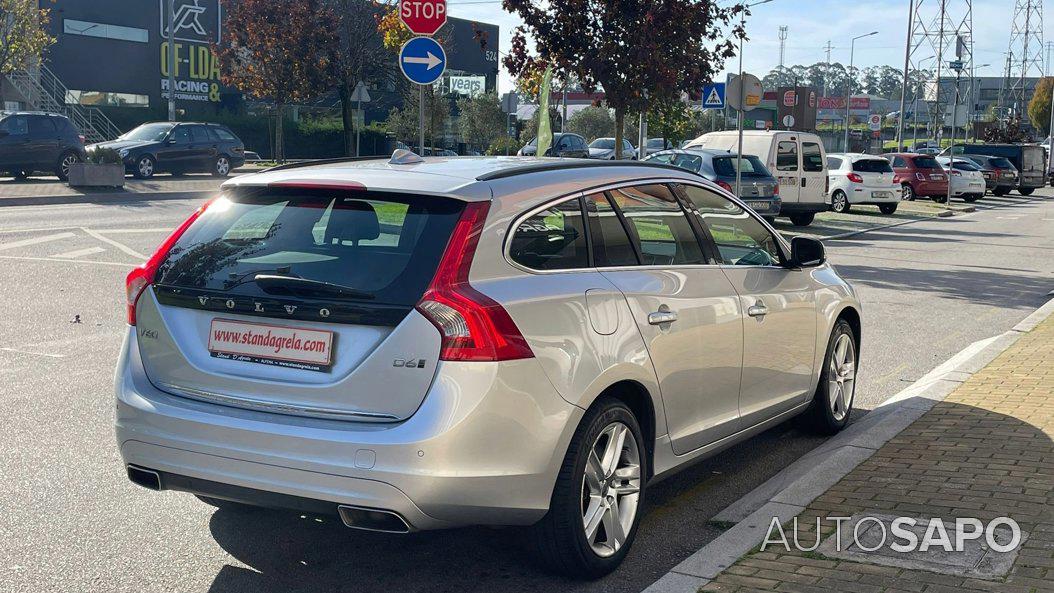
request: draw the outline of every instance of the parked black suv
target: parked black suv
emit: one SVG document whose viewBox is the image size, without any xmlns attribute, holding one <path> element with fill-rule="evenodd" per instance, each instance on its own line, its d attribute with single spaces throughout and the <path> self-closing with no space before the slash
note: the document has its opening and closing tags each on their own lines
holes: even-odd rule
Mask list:
<svg viewBox="0 0 1054 593">
<path fill-rule="evenodd" d="M 123 135 L 114 141 L 90 145 L 89 150 L 99 147 L 117 150 L 125 164 L 127 170 L 140 179 L 151 178 L 156 172 L 165 171 L 176 175 L 196 172 L 209 173 L 218 177 L 226 177 L 232 169 L 242 166 L 245 160 L 243 142 L 226 127 L 216 124 L 192 122 L 158 122 L 143 124 Z"/>
<path fill-rule="evenodd" d="M 554 133 L 552 143 L 543 156 L 569 157 L 572 158 L 589 158 L 589 153 L 587 144 L 584 138 L 578 134 L 568 133 Z M 518 153 L 519 156 L 537 156 L 537 137 L 522 147 Z"/>
<path fill-rule="evenodd" d="M 38 112 L 0 112 L 0 172 L 20 178 L 24 178 L 38 171 L 52 172 L 63 181 L 67 179 L 70 166 L 86 159 L 84 141 L 72 124 L 65 116 Z"/>
</svg>

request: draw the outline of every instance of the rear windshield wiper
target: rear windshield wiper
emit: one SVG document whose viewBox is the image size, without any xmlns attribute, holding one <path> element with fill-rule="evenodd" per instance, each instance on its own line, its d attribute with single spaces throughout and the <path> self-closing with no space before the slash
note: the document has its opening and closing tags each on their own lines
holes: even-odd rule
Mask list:
<svg viewBox="0 0 1054 593">
<path fill-rule="evenodd" d="M 284 292 L 343 297 L 364 300 L 374 299 L 374 295 L 370 293 L 353 288 L 333 283 L 291 276 L 264 274 L 257 274 L 254 278 L 255 283 L 266 292 Z"/>
</svg>

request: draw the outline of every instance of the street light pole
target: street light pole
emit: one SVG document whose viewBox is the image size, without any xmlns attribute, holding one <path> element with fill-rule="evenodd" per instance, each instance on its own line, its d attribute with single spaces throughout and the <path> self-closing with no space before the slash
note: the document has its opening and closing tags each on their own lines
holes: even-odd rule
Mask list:
<svg viewBox="0 0 1054 593">
<path fill-rule="evenodd" d="M 855 44 L 856 40 L 875 35 L 879 32 L 875 31 L 852 38 L 849 68 L 847 83 L 846 105 L 845 118 L 844 147 L 845 152 L 849 153 L 849 136 L 850 114 L 850 108 L 853 83 L 852 73 L 853 67 Z"/>
<path fill-rule="evenodd" d="M 909 4 L 907 34 L 905 45 L 905 53 L 903 73 L 903 81 L 900 102 L 900 109 L 898 120 L 896 138 L 898 152 L 904 149 L 903 142 L 904 121 L 910 61 L 911 49 L 911 40 L 913 24 L 914 8 L 914 0 L 909 0 Z"/>
<path fill-rule="evenodd" d="M 738 73 L 737 83 L 739 88 L 739 99 L 740 103 L 738 111 L 737 124 L 737 153 L 735 194 L 737 197 L 741 196 L 741 174 L 742 150 L 744 123 L 746 107 L 744 93 L 743 64 L 743 37 L 741 36 L 739 40 Z M 744 5 L 741 14 L 741 30 L 745 32 L 745 17 L 746 9 L 773 1 L 771 0 L 762 0 L 752 4 Z"/>
<path fill-rule="evenodd" d="M 960 81 L 963 62 L 955 61 L 949 64 L 956 73 L 956 83 L 955 92 L 953 96 L 952 112 L 951 141 L 949 148 L 949 168 L 947 176 L 947 187 L 946 200 L 945 204 L 950 204 L 952 179 L 955 169 L 955 142 L 957 126 L 956 125 L 957 114 L 960 92 Z"/>
</svg>

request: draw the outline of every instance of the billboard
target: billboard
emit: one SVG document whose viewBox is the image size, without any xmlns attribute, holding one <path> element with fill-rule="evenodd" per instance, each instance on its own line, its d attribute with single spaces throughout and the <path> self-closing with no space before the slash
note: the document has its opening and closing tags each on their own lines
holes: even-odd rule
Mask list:
<svg viewBox="0 0 1054 593">
<path fill-rule="evenodd" d="M 452 94 L 459 94 L 463 95 L 474 96 L 485 93 L 486 89 L 486 77 L 482 76 L 449 76 L 449 92 Z"/>
<path fill-rule="evenodd" d="M 222 8 L 218 0 L 173 0 L 173 18 L 170 24 L 167 6 L 168 0 L 159 0 L 161 42 L 159 55 L 160 63 L 160 95 L 163 101 L 169 99 L 169 51 L 175 51 L 175 98 L 181 101 L 219 102 L 221 97 L 220 68 L 218 60 L 211 51 L 210 44 L 220 42 L 222 35 Z M 171 26 L 174 41 L 170 49 L 168 39 Z"/>
<path fill-rule="evenodd" d="M 818 105 L 818 94 L 815 88 L 809 87 L 779 87 L 776 94 L 778 98 L 776 120 L 786 129 L 798 131 L 811 131 L 816 129 L 816 117 Z"/>
<path fill-rule="evenodd" d="M 818 109 L 837 109 L 844 110 L 846 107 L 846 98 L 842 96 L 840 97 L 820 97 L 818 101 Z M 850 110 L 862 110 L 869 111 L 871 107 L 871 101 L 869 97 L 851 97 Z"/>
</svg>

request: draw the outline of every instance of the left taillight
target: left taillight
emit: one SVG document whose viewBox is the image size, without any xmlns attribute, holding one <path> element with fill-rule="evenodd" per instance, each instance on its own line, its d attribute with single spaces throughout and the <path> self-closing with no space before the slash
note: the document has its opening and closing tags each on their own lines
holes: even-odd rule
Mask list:
<svg viewBox="0 0 1054 593">
<path fill-rule="evenodd" d="M 416 307 L 440 332 L 442 339 L 439 359 L 446 361 L 497 361 L 533 358 L 532 350 L 508 313 L 501 305 L 472 287 L 467 278 L 490 205 L 487 201 L 467 204 L 454 230 L 431 283 Z"/>
<path fill-rule="evenodd" d="M 127 312 L 129 325 L 136 326 L 136 308 L 138 300 L 147 287 L 153 283 L 158 268 L 178 240 L 193 223 L 208 207 L 212 202 L 211 200 L 203 205 L 192 214 L 178 227 L 167 238 L 152 255 L 146 263 L 133 269 L 127 276 L 126 281 Z"/>
</svg>

